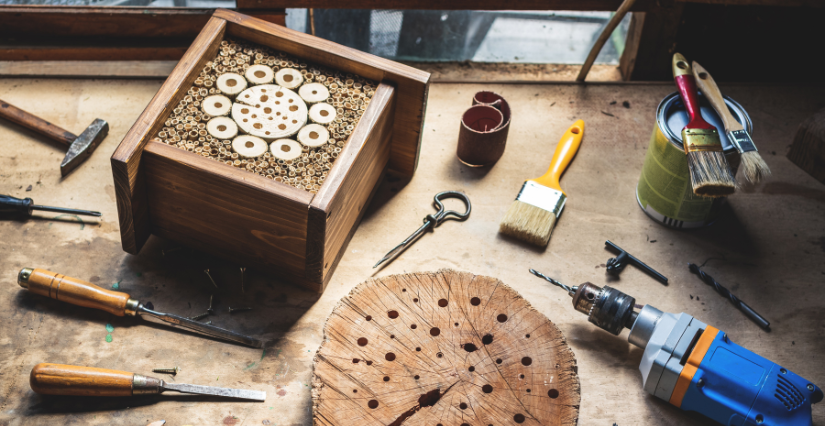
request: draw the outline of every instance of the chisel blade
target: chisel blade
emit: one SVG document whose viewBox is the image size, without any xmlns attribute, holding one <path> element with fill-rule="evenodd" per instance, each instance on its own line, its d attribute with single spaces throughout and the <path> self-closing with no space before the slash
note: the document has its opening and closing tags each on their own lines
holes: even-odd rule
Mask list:
<svg viewBox="0 0 825 426">
<path fill-rule="evenodd" d="M 158 319 L 172 326 L 184 328 L 201 334 L 220 339 L 239 343 L 254 348 L 260 348 L 264 345 L 260 340 L 218 327 L 188 319 L 177 315 L 166 313 L 157 312 L 140 305 L 137 311 L 139 315 Z"/>
<path fill-rule="evenodd" d="M 170 384 L 164 382 L 163 389 L 184 393 L 198 394 L 241 399 L 260 401 L 265 401 L 266 397 L 266 392 L 262 391 L 236 389 L 184 384 Z"/>
</svg>

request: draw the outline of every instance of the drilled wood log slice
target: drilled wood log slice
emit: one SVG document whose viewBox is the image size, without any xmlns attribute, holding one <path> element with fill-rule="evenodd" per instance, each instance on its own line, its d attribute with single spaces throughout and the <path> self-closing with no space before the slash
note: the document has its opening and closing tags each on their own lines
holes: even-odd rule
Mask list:
<svg viewBox="0 0 825 426">
<path fill-rule="evenodd" d="M 438 272 L 397 275 L 367 281 L 358 286 L 335 307 L 324 329 L 324 340 L 314 360 L 313 393 L 314 423 L 318 425 L 402 425 L 450 426 L 473 425 L 573 425 L 577 423 L 580 392 L 574 356 L 559 329 L 512 289 L 497 279 L 448 270 Z"/>
</svg>

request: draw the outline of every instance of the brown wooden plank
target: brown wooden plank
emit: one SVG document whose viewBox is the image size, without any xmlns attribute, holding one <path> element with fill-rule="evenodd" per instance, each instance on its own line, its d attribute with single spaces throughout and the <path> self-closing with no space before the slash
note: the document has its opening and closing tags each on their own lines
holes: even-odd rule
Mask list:
<svg viewBox="0 0 825 426">
<path fill-rule="evenodd" d="M 134 61 L 160 61 L 179 60 L 187 50 L 190 43 L 175 45 L 134 46 L 130 46 L 130 41 L 123 41 L 123 46 L 75 45 L 33 45 L 21 44 L 12 46 L 0 44 L 0 58 L 10 61 Z"/>
<path fill-rule="evenodd" d="M 731 6 L 772 6 L 795 7 L 812 7 L 821 8 L 825 7 L 825 3 L 819 0 L 677 0 L 675 1 L 690 3 L 700 3 L 720 5 Z"/>
<path fill-rule="evenodd" d="M 136 78 L 167 78 L 176 65 L 178 61 L 108 61 L 104 60 L 98 61 L 82 61 L 78 60 L 64 61 L 20 61 L 0 61 L 0 76 L 29 77 L 59 77 Z"/>
<path fill-rule="evenodd" d="M 563 10 L 586 11 L 614 11 L 621 5 L 621 0 L 527 0 L 506 3 L 496 0 L 453 0 L 447 4 L 430 0 L 394 0 L 390 1 L 374 0 L 346 1 L 326 0 L 237 0 L 238 9 L 251 8 L 267 8 L 271 7 L 284 8 L 380 9 L 463 10 Z M 632 10 L 640 11 L 652 4 L 653 0 L 639 0 Z"/>
<path fill-rule="evenodd" d="M 152 233 L 165 237 L 250 267 L 277 265 L 281 273 L 303 278 L 306 250 L 307 208 L 314 195 L 292 187 L 159 142 L 150 141 L 145 148 L 141 166 L 145 170 L 147 200 Z"/>
<path fill-rule="evenodd" d="M 676 36 L 681 22 L 682 12 L 685 6 L 681 2 L 667 7 L 657 5 L 650 8 L 649 12 L 641 13 L 634 13 L 628 35 L 628 42 L 627 47 L 620 60 L 620 69 L 625 80 L 667 80 L 672 76 L 671 65 L 671 57 L 676 48 Z"/>
<path fill-rule="evenodd" d="M 150 234 L 150 228 L 145 190 L 139 171 L 140 160 L 143 148 L 149 139 L 163 124 L 163 120 L 186 93 L 182 88 L 188 88 L 206 62 L 211 59 L 217 50 L 225 32 L 226 23 L 223 19 L 213 18 L 208 23 L 149 104 L 126 135 L 112 156 L 111 161 L 116 193 L 123 250 L 136 255 Z"/>
<path fill-rule="evenodd" d="M 324 184 L 310 205 L 310 219 L 307 248 L 307 281 L 323 283 L 319 290 L 323 290 L 345 250 L 346 245 L 352 237 L 371 197 L 388 162 L 390 151 L 390 139 L 393 131 L 392 122 L 397 100 L 394 87 L 381 83 L 377 89 L 367 110 L 360 120 L 349 141 L 338 157 Z"/>
<path fill-rule="evenodd" d="M 325 40 L 269 23 L 234 12 L 222 9 L 215 12 L 215 17 L 225 19 L 229 22 L 227 29 L 228 34 L 271 47 L 316 63 L 376 80 L 392 83 L 396 87 L 398 102 L 395 114 L 392 144 L 389 168 L 405 176 L 412 176 L 417 166 L 430 74 L 396 62 L 353 49 Z"/>
<path fill-rule="evenodd" d="M 215 9 L 199 8 L 172 8 L 119 6 L 114 7 L 65 6 L 24 5 L 2 5 L 0 9 L 0 36 L 10 36 L 19 37 L 26 35 L 39 37 L 52 36 L 114 36 L 123 38 L 134 37 L 148 37 L 157 38 L 180 37 L 194 38 L 207 23 Z"/>
</svg>

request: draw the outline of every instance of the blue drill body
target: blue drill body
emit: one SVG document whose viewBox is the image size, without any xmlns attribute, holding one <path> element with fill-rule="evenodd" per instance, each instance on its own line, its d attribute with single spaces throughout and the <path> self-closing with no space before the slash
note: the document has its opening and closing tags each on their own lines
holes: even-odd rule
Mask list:
<svg viewBox="0 0 825 426">
<path fill-rule="evenodd" d="M 716 336 L 698 368 L 682 401 L 681 409 L 698 412 L 722 424 L 733 426 L 756 425 L 792 425 L 811 426 L 811 405 L 824 399 L 822 390 L 802 377 L 730 341 L 723 331 Z"/>
</svg>

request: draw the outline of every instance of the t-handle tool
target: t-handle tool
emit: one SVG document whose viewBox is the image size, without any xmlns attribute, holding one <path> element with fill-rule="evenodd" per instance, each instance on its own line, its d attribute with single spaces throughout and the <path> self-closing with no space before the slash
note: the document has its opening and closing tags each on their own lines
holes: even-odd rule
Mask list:
<svg viewBox="0 0 825 426">
<path fill-rule="evenodd" d="M 468 197 L 463 193 L 455 191 L 444 191 L 435 195 L 434 200 L 434 204 L 438 211 L 434 214 L 427 215 L 423 220 L 423 225 L 406 239 L 386 254 L 373 268 L 376 268 L 383 263 L 390 261 L 402 253 L 405 249 L 411 245 L 427 230 L 432 230 L 440 225 L 443 221 L 451 219 L 461 221 L 467 220 L 471 212 L 471 203 Z M 465 204 L 466 212 L 462 213 L 446 209 L 442 202 L 442 199 L 453 198 L 460 199 Z"/>
<path fill-rule="evenodd" d="M 632 264 L 639 268 L 646 273 L 666 286 L 668 283 L 668 278 L 658 272 L 638 259 L 608 240 L 605 242 L 605 246 L 619 253 L 615 258 L 611 258 L 607 261 L 606 266 L 607 272 L 612 275 L 618 276 L 628 263 Z"/>
<path fill-rule="evenodd" d="M 262 341 L 214 326 L 176 315 L 154 311 L 152 306 L 147 307 L 126 293 L 107 290 L 86 282 L 42 269 L 23 268 L 18 275 L 18 285 L 34 293 L 76 305 L 105 311 L 117 316 L 132 316 L 151 317 L 169 324 L 174 327 L 180 327 L 215 338 L 238 343 L 255 348 L 262 348 Z"/>
<path fill-rule="evenodd" d="M 7 220 L 24 220 L 31 217 L 33 210 L 47 211 L 61 213 L 83 215 L 94 216 L 101 217 L 101 212 L 66 208 L 36 205 L 33 204 L 33 200 L 29 198 L 22 199 L 0 194 L 0 219 Z"/>
<path fill-rule="evenodd" d="M 12 122 L 27 128 L 60 143 L 68 146 L 68 150 L 60 166 L 61 175 L 65 176 L 87 159 L 108 133 L 109 127 L 107 122 L 101 119 L 96 119 L 78 136 L 55 125 L 1 100 L 0 101 L 0 116 Z"/>
<path fill-rule="evenodd" d="M 174 383 L 167 383 L 160 379 L 123 371 L 78 366 L 47 363 L 40 363 L 33 368 L 30 374 L 30 386 L 35 393 L 50 395 L 90 396 L 126 396 L 159 394 L 167 390 L 176 392 L 260 401 L 266 401 L 266 392 L 262 391 L 225 388 Z"/>
<path fill-rule="evenodd" d="M 571 296 L 574 309 L 588 316 L 589 322 L 614 335 L 619 335 L 625 327 L 629 329 L 628 342 L 644 350 L 639 367 L 645 391 L 685 411 L 694 411 L 724 425 L 779 425 L 812 426 L 812 405 L 823 400 L 823 391 L 810 381 L 771 361 L 732 342 L 726 333 L 685 313 L 676 314 L 661 311 L 650 305 L 637 305 L 635 298 L 608 286 L 600 287 L 588 282 L 572 288 L 550 279 Z"/>
</svg>

